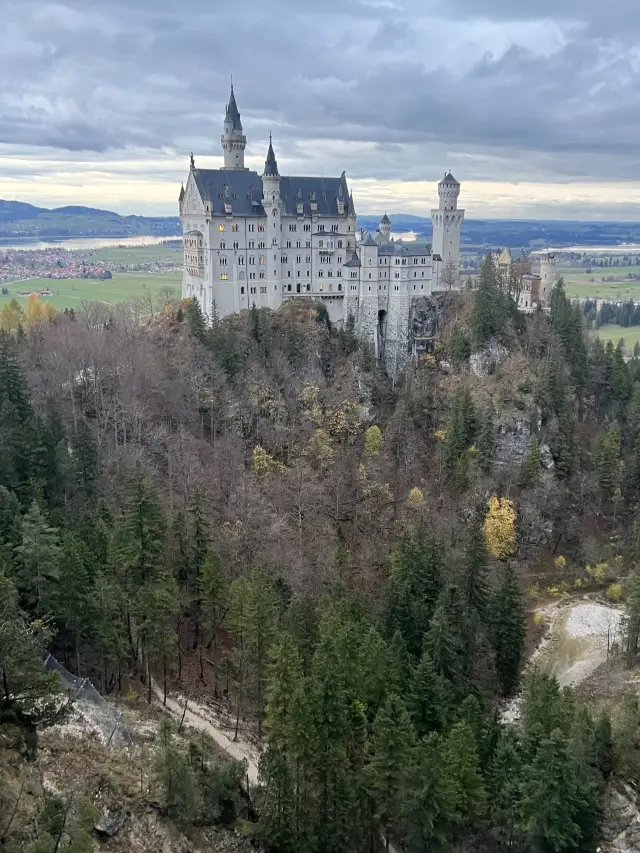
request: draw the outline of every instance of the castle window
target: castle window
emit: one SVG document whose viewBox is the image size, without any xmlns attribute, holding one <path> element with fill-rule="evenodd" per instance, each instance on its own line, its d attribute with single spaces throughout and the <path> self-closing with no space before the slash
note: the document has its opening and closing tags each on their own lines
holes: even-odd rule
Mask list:
<svg viewBox="0 0 640 853">
<path fill-rule="evenodd" d="M 417 276 L 417 272 L 414 272 L 414 278 L 418 277 Z"/>
<path fill-rule="evenodd" d="M 319 286 L 319 290 L 322 291 L 323 291 L 323 284 L 320 284 Z"/>
<path fill-rule="evenodd" d="M 251 272 L 249 275 L 249 277 L 251 280 L 255 280 L 256 276 L 256 274 L 255 272 Z"/>
<path fill-rule="evenodd" d="M 311 286 L 310 283 L 307 283 L 306 288 L 307 291 L 309 292 L 311 290 Z"/>
<path fill-rule="evenodd" d="M 397 271 L 395 274 L 395 278 L 398 279 L 400 278 L 400 275 Z"/>
<path fill-rule="evenodd" d="M 333 232 L 337 232 L 339 229 L 339 225 L 335 224 L 333 225 L 332 226 L 332 230 Z"/>
<path fill-rule="evenodd" d="M 259 277 L 262 279 L 266 278 L 265 277 L 265 272 L 261 270 L 259 274 Z"/>
<path fill-rule="evenodd" d="M 306 257 L 306 263 L 311 263 L 311 257 L 312 256 L 308 255 Z"/>
<path fill-rule="evenodd" d="M 225 241 L 221 241 L 220 245 L 220 249 L 222 250 L 226 249 L 226 243 Z"/>
<path fill-rule="evenodd" d="M 264 264 L 265 262 L 265 256 L 260 256 L 259 258 L 259 262 L 260 264 Z"/>
<path fill-rule="evenodd" d="M 244 265 L 244 262 L 245 260 L 243 256 L 241 256 L 238 258 L 238 262 L 240 265 Z"/>
<path fill-rule="evenodd" d="M 337 245 L 338 248 L 341 249 L 343 248 L 343 242 L 342 240 L 338 240 Z"/>
<path fill-rule="evenodd" d="M 338 285 L 338 291 L 342 291 L 342 285 L 340 282 Z"/>
<path fill-rule="evenodd" d="M 239 244 L 236 240 L 233 244 L 233 247 L 236 251 L 239 248 Z"/>
<path fill-rule="evenodd" d="M 297 228 L 296 224 L 289 224 L 289 231 L 292 232 L 296 232 Z"/>
<path fill-rule="evenodd" d="M 244 296 L 244 287 L 241 287 L 240 290 L 240 294 L 241 292 Z"/>
<path fill-rule="evenodd" d="M 324 272 L 321 270 L 319 270 L 318 275 L 319 277 L 323 277 L 324 276 Z"/>
<path fill-rule="evenodd" d="M 311 225 L 309 224 L 304 224 L 304 231 L 306 232 L 310 232 L 311 230 Z"/>
<path fill-rule="evenodd" d="M 251 232 L 255 231 L 255 224 L 249 224 L 248 229 Z"/>
<path fill-rule="evenodd" d="M 251 294 L 255 294 L 256 292 L 256 287 L 251 287 L 250 290 Z"/>
<path fill-rule="evenodd" d="M 232 227 L 232 232 L 238 232 L 239 229 L 239 225 L 237 224 L 233 224 Z"/>
<path fill-rule="evenodd" d="M 319 248 L 323 248 L 323 240 L 320 240 L 319 243 Z"/>
<path fill-rule="evenodd" d="M 225 227 L 224 223 L 220 223 L 218 226 L 218 230 L 219 232 L 223 232 L 225 231 Z"/>
<path fill-rule="evenodd" d="M 324 232 L 325 228 L 324 224 L 319 224 L 317 228 L 318 232 Z"/>
<path fill-rule="evenodd" d="M 299 241 L 296 241 L 296 248 L 301 248 L 301 241 L 297 240 Z"/>
<path fill-rule="evenodd" d="M 221 257 L 220 260 L 220 264 L 223 265 L 227 265 L 227 258 L 225 257 Z"/>
<path fill-rule="evenodd" d="M 397 291 L 399 290 L 399 286 L 397 284 L 395 287 L 394 285 L 394 290 Z"/>
<path fill-rule="evenodd" d="M 289 270 L 288 269 L 287 274 L 288 278 L 292 277 L 291 276 L 291 271 Z"/>
<path fill-rule="evenodd" d="M 228 274 L 226 273 L 221 273 L 220 276 L 220 280 L 228 280 Z"/>
<path fill-rule="evenodd" d="M 292 286 L 293 285 L 289 284 L 287 286 L 287 291 L 290 292 L 292 291 Z M 300 286 L 299 284 L 298 287 L 298 291 L 299 293 Z"/>
<path fill-rule="evenodd" d="M 292 246 L 292 245 L 291 241 L 287 241 L 286 244 L 286 248 L 291 248 Z"/>
<path fill-rule="evenodd" d="M 254 249 L 255 245 L 255 241 L 249 241 L 248 245 L 249 249 Z"/>
<path fill-rule="evenodd" d="M 263 224 L 258 224 L 258 231 L 260 232 L 264 232 L 265 230 L 265 225 Z"/>
<path fill-rule="evenodd" d="M 250 256 L 249 259 L 249 265 L 255 265 L 255 258 L 254 256 Z"/>
<path fill-rule="evenodd" d="M 368 277 L 369 277 L 370 280 L 372 278 L 372 274 L 370 272 Z"/>
<path fill-rule="evenodd" d="M 244 280 L 245 278 L 245 273 L 242 269 L 242 271 L 239 271 L 239 278 L 240 280 Z"/>
<path fill-rule="evenodd" d="M 267 290 L 266 286 L 261 286 L 260 288 L 260 292 L 266 294 Z"/>
<path fill-rule="evenodd" d="M 333 271 L 330 269 L 328 272 L 328 277 L 333 277 Z"/>
<path fill-rule="evenodd" d="M 277 217 L 277 211 L 275 208 L 273 211 L 273 216 L 274 218 Z"/>
<path fill-rule="evenodd" d="M 258 244 L 258 249 L 263 249 L 265 248 L 265 244 L 264 241 L 259 241 Z"/>
</svg>

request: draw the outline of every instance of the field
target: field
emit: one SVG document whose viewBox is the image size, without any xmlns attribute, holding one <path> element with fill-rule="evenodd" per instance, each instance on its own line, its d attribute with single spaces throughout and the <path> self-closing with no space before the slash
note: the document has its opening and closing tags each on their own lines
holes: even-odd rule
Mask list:
<svg viewBox="0 0 640 853">
<path fill-rule="evenodd" d="M 15 296 L 23 306 L 27 298 L 17 296 L 18 291 L 49 289 L 53 290 L 53 296 L 41 296 L 42 300 L 50 301 L 56 309 L 72 308 L 79 309 L 84 301 L 94 301 L 112 304 L 132 301 L 151 294 L 164 294 L 168 287 L 175 297 L 180 296 L 182 272 L 178 270 L 170 272 L 154 272 L 114 273 L 112 280 L 72 279 L 53 280 L 49 279 L 36 279 L 8 284 L 9 295 L 0 295 L 0 307 Z"/>
<path fill-rule="evenodd" d="M 150 245 L 148 246 L 117 246 L 94 249 L 91 254 L 94 259 L 109 264 L 143 264 L 157 262 L 174 262 L 177 266 L 181 266 L 183 261 L 183 248 L 173 248 L 162 245 Z"/>
<path fill-rule="evenodd" d="M 600 337 L 605 343 L 611 340 L 616 347 L 621 338 L 624 339 L 626 349 L 632 353 L 635 344 L 640 341 L 640 326 L 627 327 L 627 328 L 618 325 L 610 324 L 605 324 L 597 330 Z"/>
<path fill-rule="evenodd" d="M 640 281 L 619 281 L 611 282 L 603 281 L 603 278 L 613 277 L 622 278 L 628 274 L 640 275 L 640 266 L 629 266 L 627 267 L 611 267 L 599 269 L 593 268 L 589 274 L 583 268 L 563 268 L 558 271 L 564 278 L 567 295 L 571 297 L 588 298 L 599 298 L 614 301 L 632 299 L 640 302 Z"/>
</svg>

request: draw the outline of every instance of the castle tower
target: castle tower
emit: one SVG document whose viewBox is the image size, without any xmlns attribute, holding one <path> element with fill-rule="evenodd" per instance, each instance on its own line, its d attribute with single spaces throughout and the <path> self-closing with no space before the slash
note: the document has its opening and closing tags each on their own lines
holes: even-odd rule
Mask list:
<svg viewBox="0 0 640 853">
<path fill-rule="evenodd" d="M 391 236 L 391 222 L 385 211 L 385 213 L 379 222 L 379 230 L 386 242 L 390 242 Z"/>
<path fill-rule="evenodd" d="M 246 141 L 232 85 L 230 97 L 226 112 L 221 139 L 221 143 L 224 154 L 224 168 L 228 170 L 235 169 L 244 169 L 244 154 L 246 146 Z"/>
<path fill-rule="evenodd" d="M 379 267 L 378 246 L 368 233 L 360 245 L 360 274 L 359 309 L 357 328 L 359 336 L 373 345 L 376 357 L 380 358 L 379 336 L 378 332 L 379 324 Z"/>
<path fill-rule="evenodd" d="M 399 270 L 399 278 L 390 279 L 387 306 L 387 315 L 384 319 L 385 339 L 383 354 L 385 368 L 389 376 L 395 376 L 404 369 L 409 357 L 409 330 L 410 308 L 409 279 L 409 266 L 404 262 L 409 260 L 401 255 L 402 263 Z"/>
<path fill-rule="evenodd" d="M 458 275 L 460 251 L 460 233 L 465 211 L 458 209 L 458 199 L 461 187 L 459 183 L 449 171 L 438 184 L 439 208 L 431 211 L 433 230 L 434 280 L 436 279 L 436 264 L 441 263 L 437 278 L 439 279 L 438 289 L 449 289 L 452 283 L 444 281 L 451 277 L 455 278 L 454 286 L 458 287 Z M 437 262 L 436 256 L 442 260 Z"/>
<path fill-rule="evenodd" d="M 553 288 L 557 282 L 559 277 L 557 271 L 555 256 L 548 252 L 540 256 L 540 279 L 539 300 L 542 307 L 548 307 L 550 303 L 551 293 Z"/>
<path fill-rule="evenodd" d="M 262 177 L 263 191 L 263 206 L 267 216 L 265 244 L 266 278 L 267 299 L 256 300 L 256 305 L 267 305 L 275 309 L 282 304 L 281 247 L 281 213 L 280 176 L 270 134 L 269 146 Z"/>
</svg>

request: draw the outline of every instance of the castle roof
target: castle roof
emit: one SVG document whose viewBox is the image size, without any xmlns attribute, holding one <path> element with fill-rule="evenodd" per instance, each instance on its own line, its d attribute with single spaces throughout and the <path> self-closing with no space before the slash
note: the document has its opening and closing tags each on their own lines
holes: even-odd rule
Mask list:
<svg viewBox="0 0 640 853">
<path fill-rule="evenodd" d="M 225 120 L 231 123 L 234 130 L 242 131 L 243 130 L 239 112 L 234 94 L 233 85 L 231 87 L 230 98 L 226 110 L 226 115 Z"/>
<path fill-rule="evenodd" d="M 344 266 L 349 267 L 361 267 L 361 263 L 356 251 L 353 251 L 352 257 L 346 262 Z"/>
<path fill-rule="evenodd" d="M 373 247 L 377 247 L 378 245 L 372 236 L 370 232 L 366 232 L 361 243 L 362 246 Z"/>
<path fill-rule="evenodd" d="M 263 192 L 262 178 L 256 171 L 248 170 L 203 169 L 195 168 L 194 175 L 203 203 L 209 203 L 210 213 L 224 214 L 224 204 L 226 187 L 230 196 L 234 216 L 264 216 L 265 212 L 262 204 Z M 283 204 L 283 215 L 295 217 L 302 215 L 308 217 L 312 216 L 311 204 L 315 203 L 318 209 L 313 211 L 313 216 L 335 216 L 339 214 L 338 201 L 343 202 L 345 215 L 351 212 L 351 205 L 346 178 L 302 177 L 282 177 L 280 183 L 280 193 Z M 298 204 L 302 204 L 302 213 L 298 215 Z"/>
<path fill-rule="evenodd" d="M 272 143 L 271 134 L 270 136 L 269 147 L 267 157 L 265 162 L 264 177 L 275 177 L 279 176 L 277 163 L 274 152 Z"/>
<path fill-rule="evenodd" d="M 450 171 L 449 171 L 439 183 L 440 184 L 453 184 L 460 186 L 460 182 L 456 180 Z"/>
<path fill-rule="evenodd" d="M 386 211 L 380 221 L 381 224 L 391 224 L 391 221 L 388 216 Z"/>
</svg>

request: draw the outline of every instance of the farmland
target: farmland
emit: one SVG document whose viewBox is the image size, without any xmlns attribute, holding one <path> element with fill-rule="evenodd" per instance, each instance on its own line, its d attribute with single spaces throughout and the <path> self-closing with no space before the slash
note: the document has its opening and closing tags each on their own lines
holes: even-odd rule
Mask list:
<svg viewBox="0 0 640 853">
<path fill-rule="evenodd" d="M 7 284 L 8 295 L 0 295 L 0 307 L 15 297 L 24 306 L 26 299 L 17 295 L 19 291 L 29 291 L 51 289 L 53 296 L 41 296 L 42 300 L 50 301 L 57 310 L 68 308 L 80 309 L 84 301 L 95 301 L 110 304 L 129 302 L 151 295 L 161 296 L 169 289 L 173 297 L 178 297 L 181 289 L 182 272 L 177 270 L 166 272 L 149 272 L 113 273 L 113 278 L 109 280 L 81 279 L 57 279 L 39 278 Z"/>
<path fill-rule="evenodd" d="M 640 266 L 622 266 L 618 267 L 592 268 L 591 273 L 582 268 L 561 267 L 558 272 L 563 276 L 567 294 L 571 297 L 584 298 L 597 298 L 612 301 L 629 300 L 640 301 L 640 282 L 628 279 L 629 275 L 640 276 Z M 619 279 L 616 281 L 604 281 L 609 278 Z"/>
<path fill-rule="evenodd" d="M 616 347 L 621 338 L 625 340 L 625 349 L 632 353 L 635 344 L 640 342 L 640 326 L 626 327 L 612 324 L 608 324 L 598 328 L 598 333 L 603 342 L 612 341 Z"/>
</svg>

